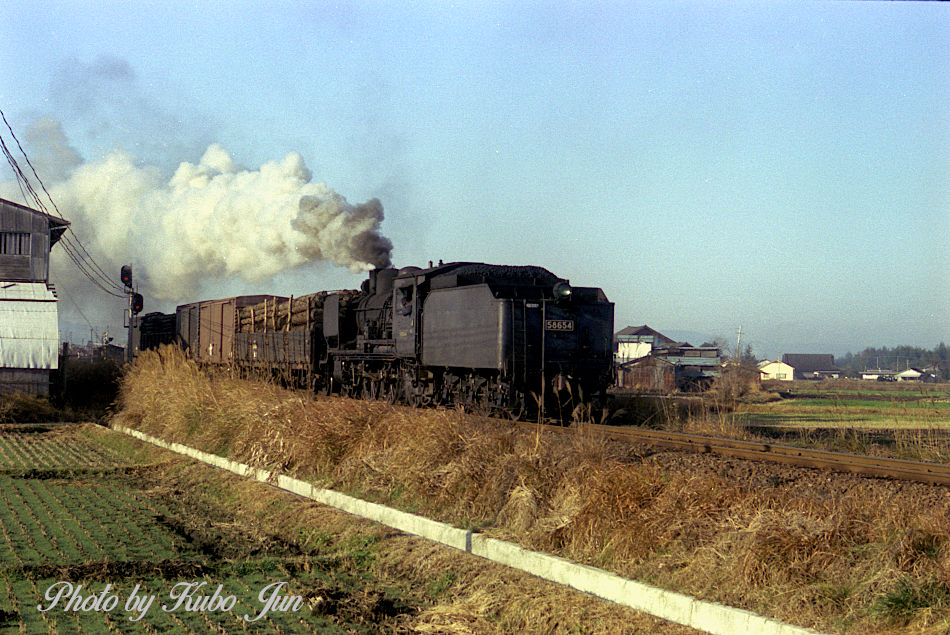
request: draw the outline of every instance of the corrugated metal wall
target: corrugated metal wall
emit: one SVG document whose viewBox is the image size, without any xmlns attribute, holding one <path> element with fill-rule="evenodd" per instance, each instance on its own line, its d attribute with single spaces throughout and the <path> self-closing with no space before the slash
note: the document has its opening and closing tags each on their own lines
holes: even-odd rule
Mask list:
<svg viewBox="0 0 950 635">
<path fill-rule="evenodd" d="M 59 336 L 56 298 L 45 283 L 31 283 L 20 282 L 0 286 L 0 322 L 0 392 L 24 392 L 43 395 L 48 395 L 50 371 L 58 369 Z"/>
<path fill-rule="evenodd" d="M 44 283 L 16 283 L 0 290 L 0 367 L 28 369 L 58 369 L 58 355 L 59 339 L 56 298 Z"/>
</svg>

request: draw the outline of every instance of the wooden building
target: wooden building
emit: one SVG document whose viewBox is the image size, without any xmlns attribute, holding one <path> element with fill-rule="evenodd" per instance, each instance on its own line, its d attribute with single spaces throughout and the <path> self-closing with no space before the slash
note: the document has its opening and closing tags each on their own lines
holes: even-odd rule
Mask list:
<svg viewBox="0 0 950 635">
<path fill-rule="evenodd" d="M 58 368 L 59 339 L 57 301 L 54 288 L 49 282 L 50 249 L 68 228 L 68 222 L 14 202 L 0 198 L 0 392 L 23 392 L 42 395 L 49 394 L 50 374 Z"/>
<path fill-rule="evenodd" d="M 617 386 L 622 388 L 631 389 L 641 392 L 669 394 L 677 390 L 676 373 L 676 366 L 671 362 L 658 357 L 648 356 L 620 364 L 617 368 Z"/>
</svg>

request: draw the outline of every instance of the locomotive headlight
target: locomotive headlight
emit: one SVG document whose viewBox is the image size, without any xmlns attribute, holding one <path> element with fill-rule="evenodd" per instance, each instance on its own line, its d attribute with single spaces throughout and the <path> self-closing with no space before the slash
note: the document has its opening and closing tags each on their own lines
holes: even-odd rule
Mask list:
<svg viewBox="0 0 950 635">
<path fill-rule="evenodd" d="M 561 281 L 556 283 L 553 289 L 554 298 L 557 300 L 561 300 L 570 298 L 572 291 L 571 287 L 567 281 Z"/>
</svg>

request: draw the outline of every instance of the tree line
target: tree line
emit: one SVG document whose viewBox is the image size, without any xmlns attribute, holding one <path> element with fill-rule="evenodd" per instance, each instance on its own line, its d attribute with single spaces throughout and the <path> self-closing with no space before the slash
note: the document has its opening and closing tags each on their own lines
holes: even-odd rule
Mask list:
<svg viewBox="0 0 950 635">
<path fill-rule="evenodd" d="M 933 369 L 940 380 L 950 380 L 950 347 L 942 342 L 932 350 L 918 347 L 904 346 L 875 348 L 869 347 L 856 354 L 848 353 L 844 356 L 835 358 L 837 368 L 856 374 L 868 369 L 883 369 L 901 371 L 908 368 L 927 369 Z"/>
</svg>

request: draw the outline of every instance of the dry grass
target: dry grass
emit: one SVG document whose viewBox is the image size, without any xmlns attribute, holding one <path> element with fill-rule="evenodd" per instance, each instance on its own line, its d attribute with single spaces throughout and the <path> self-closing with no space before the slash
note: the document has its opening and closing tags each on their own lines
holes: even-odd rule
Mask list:
<svg viewBox="0 0 950 635">
<path fill-rule="evenodd" d="M 64 420 L 61 412 L 57 409 L 45 398 L 22 393 L 15 393 L 11 394 L 0 394 L 0 423 L 44 423 Z"/>
<path fill-rule="evenodd" d="M 366 545 L 367 554 L 360 562 L 379 584 L 395 589 L 397 595 L 405 595 L 423 610 L 403 616 L 400 632 L 461 634 L 502 633 L 586 633 L 585 625 L 597 624 L 597 633 L 623 633 L 640 632 L 689 633 L 692 629 L 664 624 L 654 618 L 573 592 L 565 588 L 422 539 L 391 531 L 387 528 L 261 485 L 229 475 L 213 474 L 204 466 L 176 466 L 165 477 L 170 483 L 201 491 L 218 492 L 219 502 L 226 504 L 235 517 L 257 519 L 258 524 L 283 542 L 297 546 L 302 553 L 311 553 L 315 544 L 331 542 L 338 546 Z"/>
<path fill-rule="evenodd" d="M 452 411 L 418 410 L 336 398 L 315 398 L 268 385 L 224 377 L 209 377 L 171 348 L 139 358 L 122 387 L 118 423 L 247 462 L 281 470 L 420 513 L 515 540 L 531 548 L 548 551 L 666 587 L 768 614 L 792 622 L 838 632 L 946 632 L 950 617 L 950 492 L 941 488 L 830 475 L 820 472 L 674 454 L 639 456 L 631 447 L 578 433 L 528 432 Z"/>
</svg>

